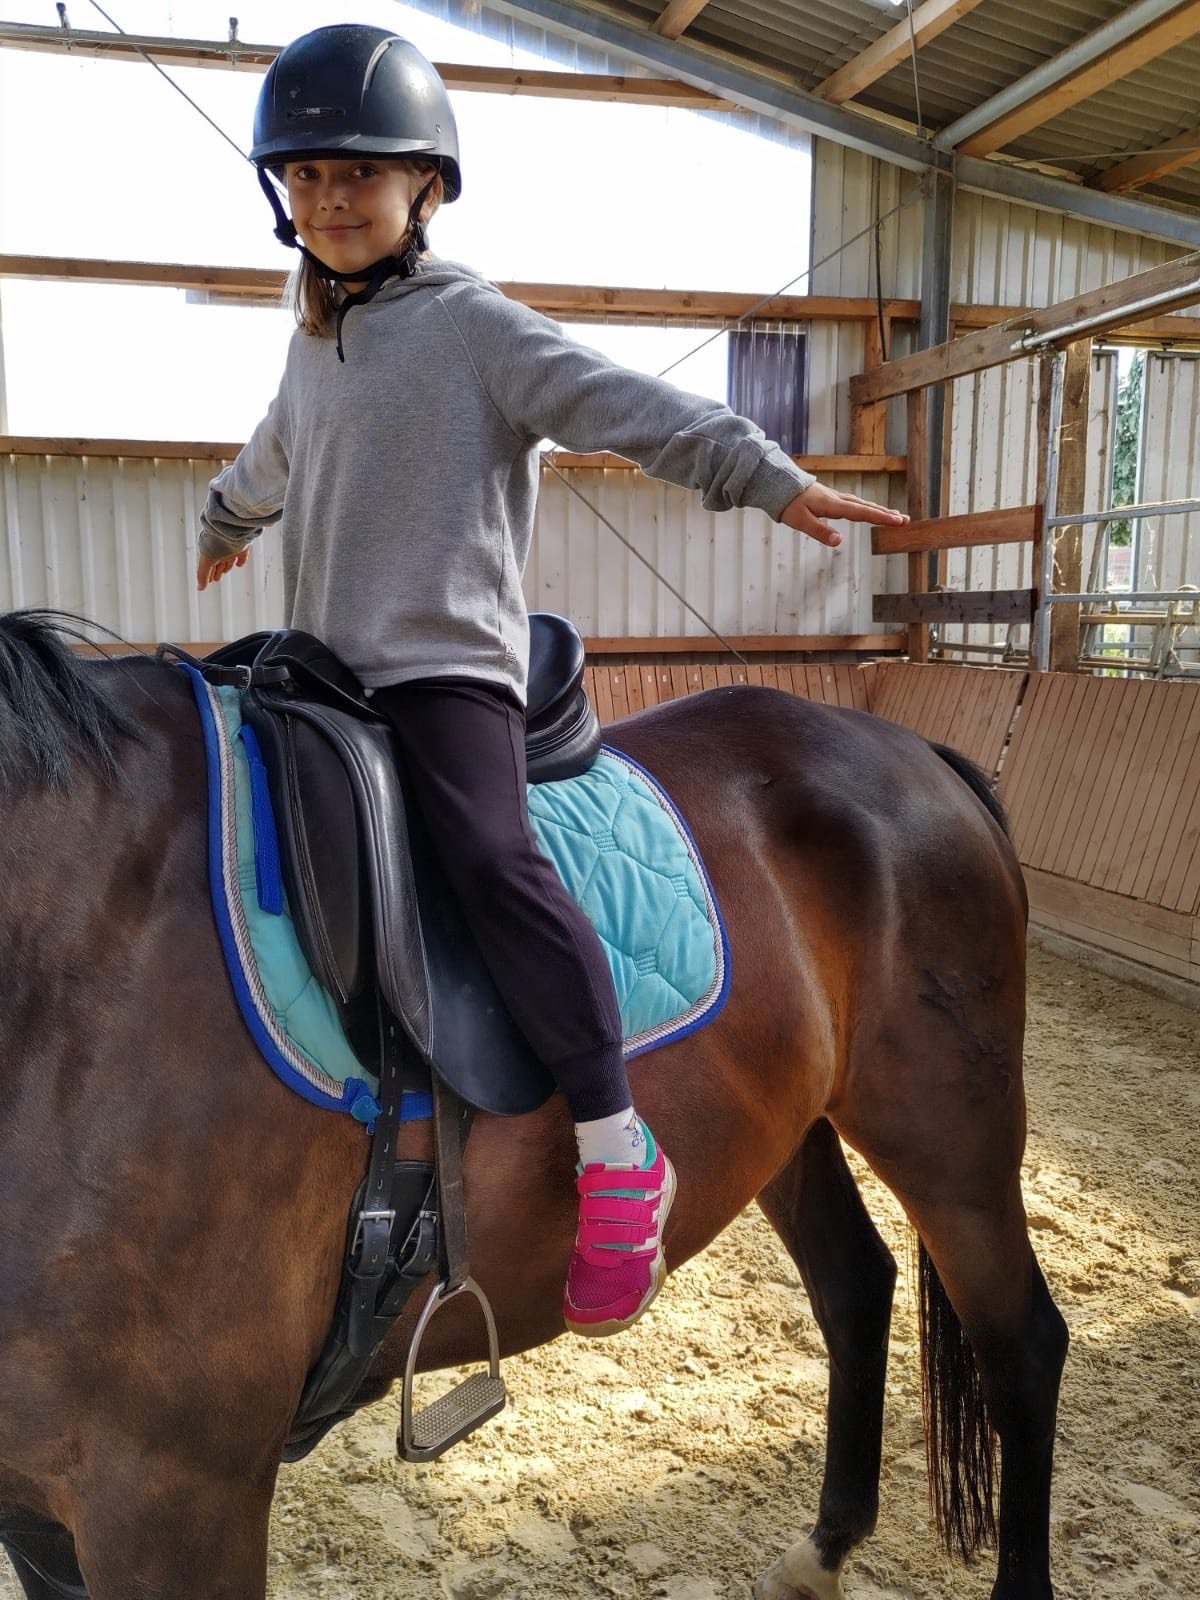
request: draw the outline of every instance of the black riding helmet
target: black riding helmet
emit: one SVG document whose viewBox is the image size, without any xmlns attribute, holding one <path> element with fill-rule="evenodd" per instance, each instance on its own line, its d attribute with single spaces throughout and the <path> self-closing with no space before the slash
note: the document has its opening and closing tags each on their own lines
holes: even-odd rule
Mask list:
<svg viewBox="0 0 1200 1600">
<path fill-rule="evenodd" d="M 267 172 L 304 157 L 333 159 L 410 156 L 430 161 L 441 175 L 446 202 L 456 200 L 461 192 L 457 131 L 446 88 L 432 64 L 411 43 L 380 27 L 339 23 L 314 30 L 289 44 L 271 64 L 257 102 L 251 158 L 276 218 L 275 235 L 287 246 L 299 249 L 322 278 L 367 280 L 366 288 L 345 298 L 338 313 L 338 353 L 341 358 L 340 325 L 349 306 L 371 300 L 390 276 L 410 277 L 427 242 L 419 212 L 436 178 L 425 184 L 411 206 L 405 248 L 349 275 L 336 273 L 301 243 Z"/>
</svg>

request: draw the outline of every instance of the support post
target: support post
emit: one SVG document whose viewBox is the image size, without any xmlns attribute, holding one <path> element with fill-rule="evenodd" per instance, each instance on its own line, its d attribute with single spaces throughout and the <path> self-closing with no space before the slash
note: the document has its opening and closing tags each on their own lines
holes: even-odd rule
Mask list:
<svg viewBox="0 0 1200 1600">
<path fill-rule="evenodd" d="M 1083 339 L 1059 351 L 1043 366 L 1038 411 L 1039 439 L 1038 500 L 1049 518 L 1084 510 L 1091 369 L 1091 339 Z M 1083 588 L 1083 526 L 1040 527 L 1033 543 L 1032 574 L 1036 592 L 1035 636 L 1030 653 L 1038 670 L 1078 671 L 1081 606 L 1077 604 L 1047 606 L 1046 595 L 1080 593 Z"/>
<path fill-rule="evenodd" d="M 949 340 L 955 178 L 951 162 L 931 168 L 925 178 L 926 190 L 923 206 L 921 305 L 918 341 L 921 350 L 944 344 Z M 946 401 L 946 384 L 931 385 L 928 402 L 926 486 L 928 502 L 921 515 L 937 515 L 941 510 Z"/>
<path fill-rule="evenodd" d="M 851 406 L 850 447 L 851 454 L 880 455 L 885 453 L 886 440 L 887 400 Z M 882 318 L 875 318 L 864 323 L 864 341 L 863 372 L 871 371 L 884 363 L 891 345 L 891 318 L 885 314 Z"/>
<path fill-rule="evenodd" d="M 916 389 L 906 395 L 907 439 L 907 510 L 914 520 L 925 520 L 930 514 L 928 486 L 928 448 L 926 391 Z M 930 554 L 919 552 L 907 555 L 907 589 L 910 594 L 926 593 L 929 587 Z M 912 662 L 928 661 L 928 624 L 918 621 L 909 623 L 907 655 Z"/>
</svg>

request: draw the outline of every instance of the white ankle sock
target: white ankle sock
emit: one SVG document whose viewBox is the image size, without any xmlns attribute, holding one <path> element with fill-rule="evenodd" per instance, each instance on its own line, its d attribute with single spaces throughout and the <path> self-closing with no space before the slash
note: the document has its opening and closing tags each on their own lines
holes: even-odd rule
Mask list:
<svg viewBox="0 0 1200 1600">
<path fill-rule="evenodd" d="M 603 1163 L 642 1166 L 647 1154 L 647 1137 L 641 1122 L 631 1106 L 622 1111 L 604 1118 L 575 1123 L 575 1131 L 581 1164 Z"/>
</svg>

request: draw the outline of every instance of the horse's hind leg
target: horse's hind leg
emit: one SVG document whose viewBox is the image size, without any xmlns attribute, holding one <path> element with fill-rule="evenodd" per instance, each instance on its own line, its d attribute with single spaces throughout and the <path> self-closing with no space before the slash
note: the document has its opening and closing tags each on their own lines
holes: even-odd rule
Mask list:
<svg viewBox="0 0 1200 1600">
<path fill-rule="evenodd" d="M 872 1532 L 877 1517 L 887 1349 L 896 1265 L 867 1213 L 832 1127 L 823 1119 L 814 1125 L 797 1155 L 759 1197 L 759 1203 L 799 1269 L 829 1353 L 830 1369 L 825 1470 L 816 1525 L 808 1539 L 793 1545 L 757 1582 L 755 1600 L 834 1600 L 842 1594 L 840 1573 L 848 1552 Z"/>
<path fill-rule="evenodd" d="M 1053 1301 L 1031 1247 L 1018 1183 L 1015 1176 L 1007 1196 L 993 1209 L 908 1201 L 924 1250 L 921 1266 L 927 1392 L 937 1406 L 931 1444 L 942 1474 L 941 1488 L 934 1484 L 946 1544 L 971 1554 L 985 1525 L 971 1499 L 990 1498 L 990 1468 L 984 1464 L 987 1426 L 993 1427 L 1001 1445 L 997 1576 L 991 1600 L 1053 1600 L 1049 1565 L 1049 1525 L 1052 1463 L 1059 1384 L 1068 1342 L 1066 1325 Z M 972 1431 L 972 1411 L 982 1424 Z M 971 1390 L 981 1393 L 981 1408 Z"/>
<path fill-rule="evenodd" d="M 829 1112 L 846 1139 L 860 1150 L 903 1205 L 922 1240 L 922 1343 L 933 1498 L 945 1546 L 968 1557 L 999 1531 L 998 1573 L 991 1600 L 1053 1600 L 1049 1563 L 1050 1480 L 1059 1382 L 1067 1348 L 1067 1329 L 1050 1296 L 1030 1246 L 1019 1180 L 1025 1128 L 1021 1073 L 1020 1011 L 1010 1016 L 985 983 L 949 999 L 949 987 L 927 971 L 912 981 L 922 1005 L 896 1001 L 893 1027 L 857 1044 L 850 1080 L 854 1092 Z M 998 1531 L 992 1517 L 994 1430 L 1002 1447 Z"/>
</svg>

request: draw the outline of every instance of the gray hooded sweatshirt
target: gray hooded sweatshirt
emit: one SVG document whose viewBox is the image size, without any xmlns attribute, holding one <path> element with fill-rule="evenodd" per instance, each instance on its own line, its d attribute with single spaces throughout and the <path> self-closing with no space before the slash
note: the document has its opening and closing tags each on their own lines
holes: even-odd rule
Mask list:
<svg viewBox="0 0 1200 1600">
<path fill-rule="evenodd" d="M 370 688 L 426 677 L 460 675 L 507 685 L 524 701 L 528 662 L 528 621 L 520 580 L 530 545 L 539 477 L 539 442 L 547 437 L 574 452 L 612 451 L 635 461 L 648 475 L 699 491 L 708 510 L 755 506 L 777 519 L 794 496 L 814 481 L 754 425 L 725 406 L 621 366 L 569 338 L 557 323 L 511 298 L 466 265 L 425 257 L 412 278 L 390 284 L 370 303 L 350 310 L 343 329 L 344 365 L 332 340 L 296 331 L 278 394 L 238 458 L 215 478 L 201 520 L 200 552 L 211 559 L 240 552 L 265 526 L 281 522 L 287 623 L 321 637 Z"/>
</svg>

